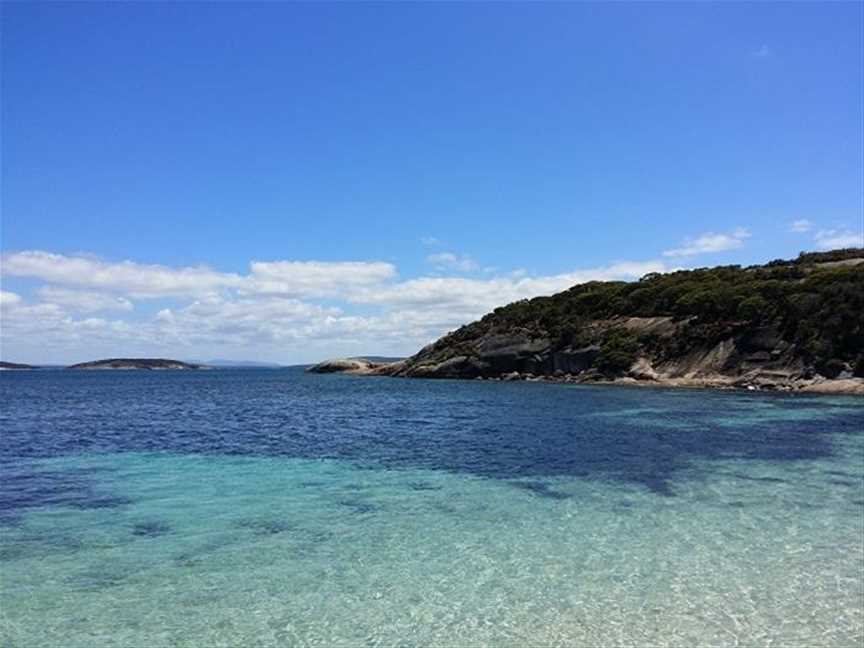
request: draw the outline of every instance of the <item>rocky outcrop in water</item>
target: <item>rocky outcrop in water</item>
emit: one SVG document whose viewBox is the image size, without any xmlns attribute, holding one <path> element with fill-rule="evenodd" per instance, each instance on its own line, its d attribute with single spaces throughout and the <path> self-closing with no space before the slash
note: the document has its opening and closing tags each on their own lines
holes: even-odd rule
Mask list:
<svg viewBox="0 0 864 648">
<path fill-rule="evenodd" d="M 363 358 L 339 358 L 325 361 L 312 366 L 306 369 L 307 372 L 323 374 L 332 373 L 344 373 L 370 375 L 384 367 L 390 367 L 389 363 L 378 363 L 367 360 Z"/>
</svg>

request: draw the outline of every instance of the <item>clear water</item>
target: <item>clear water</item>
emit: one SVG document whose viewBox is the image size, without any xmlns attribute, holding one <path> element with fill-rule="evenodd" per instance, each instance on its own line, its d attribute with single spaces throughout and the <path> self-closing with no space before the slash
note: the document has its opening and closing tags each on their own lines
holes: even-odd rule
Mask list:
<svg viewBox="0 0 864 648">
<path fill-rule="evenodd" d="M 548 645 L 633 646 L 861 646 L 864 641 L 864 403 L 860 399 L 507 383 L 404 380 L 307 375 L 292 369 L 187 373 L 54 371 L 0 374 L 0 622 L 3 647 L 316 646 L 507 646 Z"/>
</svg>

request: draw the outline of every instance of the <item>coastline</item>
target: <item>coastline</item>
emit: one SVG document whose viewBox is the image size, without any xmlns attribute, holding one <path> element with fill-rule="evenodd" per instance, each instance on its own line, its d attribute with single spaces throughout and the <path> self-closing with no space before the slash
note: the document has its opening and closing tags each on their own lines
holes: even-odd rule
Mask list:
<svg viewBox="0 0 864 648">
<path fill-rule="evenodd" d="M 832 379 L 818 375 L 808 378 L 772 373 L 757 372 L 735 376 L 720 374 L 697 376 L 666 376 L 655 373 L 649 376 L 636 367 L 630 372 L 636 374 L 613 378 L 604 378 L 592 373 L 583 377 L 571 374 L 559 375 L 538 375 L 514 372 L 495 376 L 459 376 L 412 375 L 404 372 L 405 362 L 377 363 L 355 358 L 343 359 L 325 361 L 309 367 L 305 371 L 312 373 L 343 373 L 348 375 L 437 379 L 476 380 L 498 382 L 537 382 L 584 385 L 624 386 L 650 388 L 707 389 L 730 391 L 761 392 L 818 395 L 843 395 L 864 396 L 864 378 L 848 377 Z"/>
</svg>

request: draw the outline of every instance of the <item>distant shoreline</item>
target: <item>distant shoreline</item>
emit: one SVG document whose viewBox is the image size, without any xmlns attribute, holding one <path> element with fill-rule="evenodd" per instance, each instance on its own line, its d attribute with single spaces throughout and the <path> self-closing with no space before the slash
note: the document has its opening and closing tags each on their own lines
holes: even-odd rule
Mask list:
<svg viewBox="0 0 864 648">
<path fill-rule="evenodd" d="M 192 364 L 177 360 L 158 358 L 111 358 L 75 364 L 66 368 L 70 370 L 137 370 L 196 370 L 207 369 L 206 365 Z"/>
</svg>

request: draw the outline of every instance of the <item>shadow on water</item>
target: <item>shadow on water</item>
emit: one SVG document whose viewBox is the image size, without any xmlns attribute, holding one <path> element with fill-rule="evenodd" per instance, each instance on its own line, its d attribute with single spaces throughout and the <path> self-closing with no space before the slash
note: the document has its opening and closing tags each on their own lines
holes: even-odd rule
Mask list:
<svg viewBox="0 0 864 648">
<path fill-rule="evenodd" d="M 0 525 L 14 526 L 19 523 L 21 514 L 26 510 L 49 506 L 58 506 L 84 510 L 124 507 L 132 502 L 127 497 L 105 492 L 98 487 L 97 476 L 105 470 L 94 471 L 76 468 L 65 470 L 48 470 L 34 465 L 32 461 L 26 460 L 15 462 L 7 460 L 0 463 Z"/>
<path fill-rule="evenodd" d="M 784 463 L 832 457 L 836 435 L 858 434 L 864 427 L 864 408 L 859 400 L 793 396 L 556 385 L 386 379 L 309 375 L 293 369 L 279 371 L 245 370 L 174 374 L 153 372 L 99 373 L 47 372 L 0 381 L 0 398 L 10 405 L 0 418 L 6 432 L 0 436 L 0 456 L 13 466 L 12 475 L 3 475 L 0 514 L 12 521 L 16 510 L 55 504 L 84 508 L 124 506 L 125 500 L 94 489 L 91 477 L 68 472 L 28 472 L 21 458 L 58 456 L 75 453 L 156 452 L 287 457 L 344 460 L 362 468 L 441 470 L 504 480 L 543 498 L 562 499 L 567 496 L 544 485 L 547 477 L 574 476 L 640 486 L 660 496 L 674 497 L 676 480 L 683 470 L 691 480 L 697 464 L 709 472 L 711 460 L 754 460 Z M 371 512 L 362 501 L 347 498 L 342 504 L 362 514 Z M 407 487 L 420 492 L 428 487 L 419 481 Z"/>
</svg>

